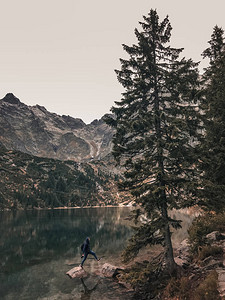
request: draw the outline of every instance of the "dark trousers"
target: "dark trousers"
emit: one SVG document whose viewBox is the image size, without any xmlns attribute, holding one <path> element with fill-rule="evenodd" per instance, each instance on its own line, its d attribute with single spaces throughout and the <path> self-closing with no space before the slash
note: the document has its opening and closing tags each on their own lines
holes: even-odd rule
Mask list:
<svg viewBox="0 0 225 300">
<path fill-rule="evenodd" d="M 89 252 L 85 252 L 84 255 L 84 257 L 81 263 L 81 265 L 82 267 L 88 255 L 89 254 L 93 255 L 97 261 L 97 259 L 98 259 L 95 253 L 96 252 L 94 252 L 90 250 Z"/>
</svg>

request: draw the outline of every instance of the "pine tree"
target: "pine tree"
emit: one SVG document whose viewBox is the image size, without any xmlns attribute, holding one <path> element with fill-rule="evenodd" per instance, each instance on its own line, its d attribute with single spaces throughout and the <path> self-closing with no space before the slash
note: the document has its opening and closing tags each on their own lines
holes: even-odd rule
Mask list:
<svg viewBox="0 0 225 300">
<path fill-rule="evenodd" d="M 176 268 L 171 240 L 171 226 L 175 228 L 180 227 L 180 221 L 169 217 L 168 210 L 175 208 L 187 207 L 193 204 L 192 185 L 195 181 L 194 154 L 194 145 L 197 140 L 197 131 L 198 119 L 195 100 L 198 78 L 197 65 L 192 60 L 178 59 L 183 49 L 172 48 L 169 44 L 172 28 L 169 21 L 168 16 L 160 23 L 156 10 L 151 10 L 148 15 L 143 17 L 145 21 L 139 22 L 142 31 L 135 29 L 135 34 L 138 41 L 136 45 L 129 46 L 122 45 L 128 55 L 129 59 L 120 59 L 121 65 L 121 70 L 116 70 L 117 77 L 124 89 L 121 101 L 115 102 L 115 106 L 111 109 L 114 116 L 105 121 L 116 129 L 113 141 L 113 154 L 118 163 L 124 168 L 124 180 L 121 185 L 126 190 L 130 191 L 135 198 L 138 206 L 136 220 L 143 219 L 143 211 L 145 215 L 145 221 L 140 222 L 136 229 L 136 233 L 131 239 L 129 245 L 124 255 L 129 259 L 135 256 L 141 248 L 149 244 L 163 244 L 165 251 L 165 260 L 168 270 L 172 271 Z"/>
<path fill-rule="evenodd" d="M 203 57 L 208 58 L 210 62 L 203 75 L 203 97 L 201 107 L 203 114 L 203 120 L 205 132 L 204 139 L 201 144 L 201 162 L 200 167 L 202 171 L 202 192 L 201 196 L 203 200 L 201 204 L 205 209 L 212 210 L 217 212 L 225 210 L 225 130 L 225 55 L 224 32 L 222 28 L 215 26 L 209 42 L 208 42 L 210 46 L 203 52 Z"/>
</svg>

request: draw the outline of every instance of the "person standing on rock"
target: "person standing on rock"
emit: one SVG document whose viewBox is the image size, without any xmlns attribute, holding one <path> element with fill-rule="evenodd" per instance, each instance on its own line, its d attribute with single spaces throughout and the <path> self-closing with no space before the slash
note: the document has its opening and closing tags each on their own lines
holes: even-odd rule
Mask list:
<svg viewBox="0 0 225 300">
<path fill-rule="evenodd" d="M 89 254 L 93 255 L 98 262 L 101 259 L 98 259 L 95 253 L 96 252 L 93 252 L 90 248 L 90 239 L 88 236 L 85 241 L 82 245 L 81 247 L 82 253 L 82 257 L 83 259 L 80 265 L 80 267 L 84 268 L 83 267 L 83 265 L 88 255 Z"/>
</svg>

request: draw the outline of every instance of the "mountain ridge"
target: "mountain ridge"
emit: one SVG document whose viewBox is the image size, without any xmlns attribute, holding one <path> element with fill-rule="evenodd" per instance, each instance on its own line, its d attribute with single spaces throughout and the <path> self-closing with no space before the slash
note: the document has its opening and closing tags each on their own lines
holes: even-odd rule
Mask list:
<svg viewBox="0 0 225 300">
<path fill-rule="evenodd" d="M 7 93 L 5 97 L 0 100 L 0 131 L 1 129 L 0 142 L 8 149 L 12 149 L 17 150 L 40 157 L 45 157 L 63 160 L 72 160 L 80 162 L 95 159 L 100 159 L 105 157 L 112 151 L 112 143 L 113 129 L 108 126 L 102 119 L 98 120 L 94 120 L 89 124 L 85 124 L 81 119 L 63 115 L 61 116 L 55 113 L 50 112 L 43 106 L 38 105 L 33 106 L 29 106 L 23 103 L 15 96 L 11 93 Z"/>
</svg>

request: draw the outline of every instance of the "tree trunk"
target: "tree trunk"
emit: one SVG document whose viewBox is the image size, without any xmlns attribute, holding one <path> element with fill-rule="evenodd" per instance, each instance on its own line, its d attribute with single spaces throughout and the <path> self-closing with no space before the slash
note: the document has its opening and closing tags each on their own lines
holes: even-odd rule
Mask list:
<svg viewBox="0 0 225 300">
<path fill-rule="evenodd" d="M 174 260 L 173 250 L 171 238 L 171 234 L 168 220 L 167 199 L 165 189 L 165 184 L 163 176 L 165 175 L 163 156 L 162 137 L 161 128 L 160 105 L 160 99 L 158 89 L 158 81 L 156 71 L 155 69 L 154 71 L 155 99 L 154 107 L 155 111 L 155 127 L 157 139 L 158 164 L 160 171 L 158 178 L 160 184 L 160 188 L 164 187 L 162 193 L 159 193 L 159 199 L 162 204 L 161 208 L 161 212 L 164 224 L 163 232 L 165 245 L 165 254 L 166 266 L 169 272 L 172 273 L 176 270 L 176 264 Z M 156 58 L 156 53 L 154 49 L 154 62 L 155 66 L 157 65 Z"/>
<path fill-rule="evenodd" d="M 168 215 L 166 205 L 164 204 L 161 211 L 162 211 L 162 216 L 165 223 L 164 222 L 164 227 L 163 231 L 165 244 L 165 256 L 166 266 L 169 272 L 172 273 L 174 272 L 176 268 L 176 264 L 174 260 L 173 247 L 172 248 L 171 234 L 169 225 L 168 220 Z"/>
</svg>

